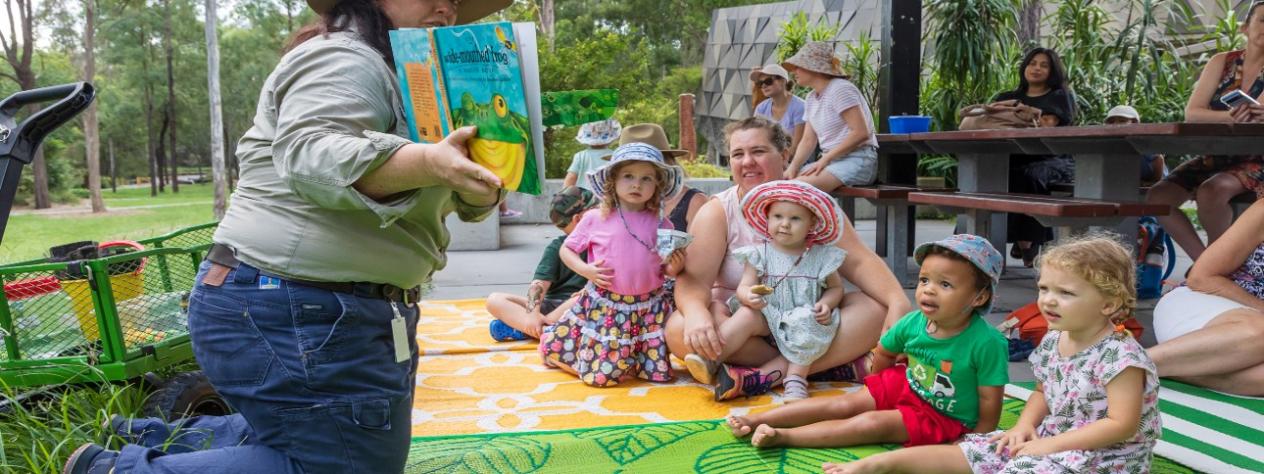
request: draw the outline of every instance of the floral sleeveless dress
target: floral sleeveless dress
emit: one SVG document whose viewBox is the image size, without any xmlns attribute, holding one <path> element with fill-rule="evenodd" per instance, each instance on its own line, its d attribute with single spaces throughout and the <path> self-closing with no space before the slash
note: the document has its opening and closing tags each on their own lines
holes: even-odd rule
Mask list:
<svg viewBox="0 0 1264 474">
<path fill-rule="evenodd" d="M 1229 275 L 1229 278 L 1245 290 L 1260 299 L 1264 299 L 1264 243 L 1261 243 L 1247 259 L 1242 266 Z"/>
<path fill-rule="evenodd" d="M 959 445 L 975 474 L 1012 473 L 1148 473 L 1155 445 L 1162 432 L 1158 401 L 1159 384 L 1155 366 L 1139 343 L 1127 333 L 1113 333 L 1089 348 L 1068 357 L 1059 354 L 1057 347 L 1062 331 L 1050 331 L 1030 357 L 1036 378 L 1043 384 L 1044 393 L 1050 412 L 1035 430 L 1040 438 L 1047 438 L 1079 428 L 1104 418 L 1107 412 L 1106 384 L 1129 367 L 1138 367 L 1145 371 L 1139 431 L 1132 439 L 1098 450 L 1069 450 L 1042 456 L 1022 456 L 1012 458 L 1006 454 L 996 454 L 996 445 L 988 441 L 995 433 L 967 435 Z"/>
</svg>

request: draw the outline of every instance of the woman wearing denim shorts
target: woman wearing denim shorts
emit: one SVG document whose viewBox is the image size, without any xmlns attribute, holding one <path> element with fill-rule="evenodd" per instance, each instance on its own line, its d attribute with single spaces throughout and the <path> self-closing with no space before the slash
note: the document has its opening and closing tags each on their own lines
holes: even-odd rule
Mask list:
<svg viewBox="0 0 1264 474">
<path fill-rule="evenodd" d="M 803 138 L 794 152 L 794 157 L 787 171 L 787 177 L 802 180 L 828 193 L 842 186 L 858 186 L 872 184 L 877 176 L 877 140 L 872 128 L 873 120 L 869 105 L 860 91 L 840 69 L 839 62 L 831 46 L 823 42 L 810 42 L 781 65 L 794 74 L 796 82 L 812 89 L 806 100 L 806 125 Z M 817 146 L 822 150 L 818 161 L 805 165 Z"/>
</svg>

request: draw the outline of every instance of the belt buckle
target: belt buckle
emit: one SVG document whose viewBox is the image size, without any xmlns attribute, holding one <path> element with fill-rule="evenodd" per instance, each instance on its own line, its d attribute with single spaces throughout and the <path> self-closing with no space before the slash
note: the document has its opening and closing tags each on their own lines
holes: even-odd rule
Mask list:
<svg viewBox="0 0 1264 474">
<path fill-rule="evenodd" d="M 381 293 L 383 297 L 389 301 L 396 301 L 396 297 L 399 290 L 396 286 L 384 284 L 381 288 Z"/>
</svg>

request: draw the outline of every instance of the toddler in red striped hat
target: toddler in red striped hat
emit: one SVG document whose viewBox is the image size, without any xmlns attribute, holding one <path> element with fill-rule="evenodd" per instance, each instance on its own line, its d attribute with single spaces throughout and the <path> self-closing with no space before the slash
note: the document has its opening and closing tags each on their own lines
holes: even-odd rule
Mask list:
<svg viewBox="0 0 1264 474">
<path fill-rule="evenodd" d="M 834 245 L 841 235 L 840 209 L 829 195 L 812 186 L 796 181 L 773 181 L 753 188 L 742 201 L 744 217 L 754 230 L 766 239 L 763 243 L 737 249 L 733 254 L 747 265 L 735 296 L 729 302 L 733 316 L 720 325 L 719 332 L 724 340 L 744 340 L 753 335 L 773 337 L 779 350 L 789 363 L 783 383 L 785 402 L 799 401 L 808 397 L 807 377 L 810 365 L 827 351 L 839 326 L 839 308 L 845 291 L 838 271 L 846 252 Z M 728 371 L 720 370 L 715 388 L 716 400 L 731 399 L 727 391 L 740 389 L 741 382 L 727 378 Z M 685 363 L 691 370 L 706 371 L 710 363 L 691 353 Z M 719 359 L 724 360 L 736 346 L 726 346 Z"/>
</svg>

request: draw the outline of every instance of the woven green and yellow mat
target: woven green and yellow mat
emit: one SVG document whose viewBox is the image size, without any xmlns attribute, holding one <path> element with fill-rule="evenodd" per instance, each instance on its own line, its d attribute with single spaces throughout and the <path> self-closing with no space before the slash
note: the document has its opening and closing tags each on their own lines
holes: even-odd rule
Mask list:
<svg viewBox="0 0 1264 474">
<path fill-rule="evenodd" d="M 745 439 L 735 439 L 720 420 L 697 421 L 620 426 L 541 432 L 485 434 L 414 438 L 406 473 L 602 473 L 615 472 L 663 474 L 685 472 L 712 473 L 820 473 L 822 463 L 852 460 L 898 448 L 895 444 L 831 449 L 756 449 Z M 1164 458 L 1156 457 L 1151 472 L 1157 474 L 1187 474 L 1195 471 Z M 1008 398 L 1003 406 L 1001 425 L 1006 428 L 1014 424 L 1025 402 Z"/>
</svg>

